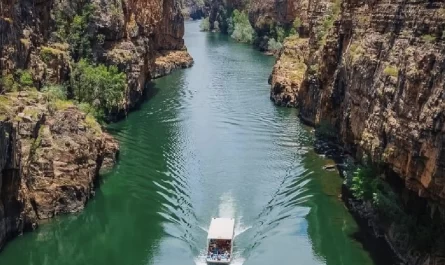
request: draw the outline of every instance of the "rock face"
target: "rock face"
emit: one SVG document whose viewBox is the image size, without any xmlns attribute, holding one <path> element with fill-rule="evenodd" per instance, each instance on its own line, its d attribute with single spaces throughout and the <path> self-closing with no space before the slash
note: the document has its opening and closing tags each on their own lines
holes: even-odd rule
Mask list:
<svg viewBox="0 0 445 265">
<path fill-rule="evenodd" d="M 396 176 L 401 179 L 405 189 L 414 193 L 418 201 L 427 201 L 425 208 L 429 208 L 431 217 L 438 212 L 443 216 L 445 203 L 445 45 L 445 4 L 441 1 L 390 1 L 382 0 L 368 1 L 346 0 L 340 1 L 311 0 L 294 2 L 310 3 L 301 16 L 304 26 L 302 38 L 291 38 L 287 40 L 271 75 L 271 99 L 279 105 L 299 107 L 302 119 L 312 124 L 330 124 L 338 133 L 339 140 L 347 150 L 360 159 L 368 158 L 386 168 L 387 174 Z M 420 255 L 395 249 L 406 256 L 408 264 L 443 264 L 443 251 Z M 390 241 L 396 240 L 390 231 L 387 235 Z"/>
<path fill-rule="evenodd" d="M 61 213 L 69 213 L 81 210 L 93 193 L 99 170 L 106 166 L 110 166 L 115 162 L 118 149 L 118 144 L 112 137 L 102 131 L 99 125 L 93 118 L 81 112 L 73 105 L 67 104 L 61 105 L 57 103 L 49 106 L 44 95 L 38 92 L 22 92 L 0 97 L 1 106 L 8 109 L 0 122 L 0 249 L 7 240 L 29 229 L 33 229 L 40 220 L 49 218 Z"/>
<path fill-rule="evenodd" d="M 444 81 L 445 59 L 443 53 L 445 45 L 442 27 L 445 20 L 445 5 L 438 2 L 434 3 L 427 1 L 408 4 L 390 4 L 386 1 L 376 1 L 372 6 L 353 1 L 344 1 L 342 11 L 328 30 L 324 39 L 317 40 L 315 34 L 311 34 L 310 39 L 289 39 L 275 67 L 271 80 L 272 85 L 271 98 L 279 104 L 298 106 L 304 119 L 316 124 L 326 120 L 339 131 L 342 142 L 359 155 L 368 155 L 372 160 L 387 163 L 395 172 L 405 179 L 408 187 L 418 191 L 419 195 L 442 201 L 445 197 L 445 187 L 441 180 L 445 175 L 445 149 L 444 145 L 445 119 Z M 289 56 L 295 63 L 286 65 Z M 311 31 L 318 30 L 313 25 Z M 300 67 L 302 71 L 295 73 Z"/>
<path fill-rule="evenodd" d="M 205 10 L 204 5 L 204 0 L 182 0 L 181 3 L 182 12 L 185 18 L 189 18 L 195 20 L 204 17 Z"/>
<path fill-rule="evenodd" d="M 73 46 L 90 56 L 94 62 L 115 65 L 127 75 L 128 83 L 126 106 L 127 110 L 135 105 L 140 101 L 147 81 L 160 73 L 169 73 L 160 65 L 155 63 L 160 54 L 167 54 L 171 51 L 176 51 L 175 61 L 171 65 L 183 67 L 192 65 L 193 61 L 185 48 L 183 39 L 184 25 L 179 2 L 175 0 L 158 0 L 148 1 L 140 0 L 118 1 L 101 1 L 97 0 L 83 1 L 59 1 L 45 0 L 36 2 L 29 0 L 10 1 L 2 1 L 0 13 L 0 70 L 3 76 L 13 73 L 17 69 L 30 69 L 33 75 L 34 82 L 37 87 L 50 83 L 59 83 L 65 81 L 69 78 L 70 62 L 77 59 L 79 55 L 72 52 Z M 65 28 L 72 30 L 78 30 L 79 35 L 85 34 L 85 38 L 76 39 L 77 34 L 72 34 L 68 37 L 63 37 L 62 33 Z M 87 4 L 90 8 L 91 15 L 83 21 Z"/>
<path fill-rule="evenodd" d="M 2 0 L 0 4 L 0 195 L 0 249 L 8 239 L 26 230 L 34 228 L 39 220 L 49 218 L 58 214 L 79 211 L 94 192 L 95 182 L 100 169 L 111 165 L 115 162 L 118 145 L 112 137 L 103 132 L 93 117 L 80 112 L 75 106 L 67 101 L 49 100 L 48 94 L 33 91 L 33 86 L 39 90 L 44 87 L 69 81 L 74 63 L 85 57 L 92 64 L 116 65 L 127 76 L 127 87 L 123 104 L 110 110 L 110 116 L 119 116 L 135 106 L 142 100 L 147 81 L 169 73 L 177 68 L 190 67 L 193 62 L 184 45 L 184 21 L 179 0 L 122 0 L 112 1 L 90 0 L 57 1 L 51 0 Z M 31 91 L 14 92 L 3 95 L 10 80 L 26 87 Z M 68 85 L 68 96 L 73 93 Z M 27 70 L 24 76 L 22 70 Z"/>
</svg>

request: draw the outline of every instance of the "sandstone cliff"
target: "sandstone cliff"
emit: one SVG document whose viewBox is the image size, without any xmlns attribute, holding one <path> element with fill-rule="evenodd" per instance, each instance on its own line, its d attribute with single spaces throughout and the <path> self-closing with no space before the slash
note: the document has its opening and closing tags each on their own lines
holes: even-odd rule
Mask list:
<svg viewBox="0 0 445 265">
<path fill-rule="evenodd" d="M 390 164 L 392 169 L 406 180 L 406 184 L 419 192 L 419 196 L 426 196 L 442 201 L 445 197 L 445 187 L 440 181 L 445 175 L 445 152 L 443 139 L 445 106 L 444 95 L 444 55 L 443 27 L 445 20 L 445 4 L 426 1 L 407 4 L 390 4 L 386 1 L 377 1 L 371 6 L 352 1 L 344 1 L 341 13 L 328 31 L 324 40 L 317 40 L 315 32 L 310 38 L 292 38 L 288 40 L 275 67 L 271 80 L 272 84 L 271 97 L 277 104 L 299 106 L 303 119 L 316 124 L 326 120 L 337 128 L 342 141 L 361 155 L 366 153 L 374 160 Z M 316 26 L 312 26 L 312 31 L 317 31 Z M 287 62 L 294 59 L 294 64 Z"/>
<path fill-rule="evenodd" d="M 58 83 L 66 81 L 69 77 L 72 61 L 76 61 L 82 56 L 88 56 L 94 62 L 117 65 L 120 71 L 126 72 L 128 84 L 125 108 L 131 108 L 140 101 L 147 80 L 167 73 L 176 68 L 190 66 L 193 62 L 184 45 L 183 39 L 184 25 L 179 3 L 175 0 L 166 0 L 146 1 L 140 0 L 120 1 L 55 1 L 5 0 L 0 5 L 0 70 L 3 76 L 10 74 L 19 69 L 30 69 L 35 86 L 39 88 L 48 83 Z M 167 56 L 172 52 L 176 53 L 174 57 Z M 174 62 L 167 61 L 174 58 Z"/>
<path fill-rule="evenodd" d="M 112 137 L 102 131 L 99 125 L 92 117 L 81 112 L 73 105 L 67 102 L 61 102 L 48 103 L 46 95 L 38 92 L 22 92 L 0 96 L 0 104 L 2 112 L 0 123 L 0 249 L 7 240 L 24 231 L 35 227 L 39 220 L 49 218 L 61 213 L 69 213 L 81 210 L 93 193 L 99 171 L 103 167 L 110 166 L 114 163 L 118 149 L 118 145 Z"/>
<path fill-rule="evenodd" d="M 91 65 L 117 66 L 120 76 L 125 78 L 123 99 L 99 110 L 105 111 L 111 119 L 123 114 L 141 102 L 147 80 L 165 75 L 178 68 L 189 67 L 193 62 L 183 43 L 184 21 L 179 2 L 175 0 L 131 0 L 121 1 L 79 0 L 69 1 L 39 0 L 1 0 L 0 5 L 0 249 L 8 239 L 26 230 L 34 228 L 39 220 L 49 218 L 58 214 L 79 211 L 94 192 L 98 170 L 115 162 L 118 146 L 112 137 L 103 132 L 91 113 L 86 114 L 78 109 L 82 104 L 60 99 L 50 98 L 49 94 L 40 92 L 42 88 L 58 87 L 57 91 L 84 103 L 74 96 L 72 76 L 76 65 L 81 59 Z M 91 109 L 98 99 L 88 103 Z"/>
<path fill-rule="evenodd" d="M 307 6 L 300 15 L 307 27 L 301 36 L 287 39 L 271 75 L 271 99 L 279 105 L 298 107 L 303 120 L 315 125 L 328 124 L 338 133 L 338 139 L 349 152 L 359 159 L 369 158 L 373 163 L 381 165 L 386 169 L 386 176 L 396 176 L 402 180 L 404 190 L 414 192 L 418 206 L 405 205 L 412 214 L 427 212 L 432 220 L 440 219 L 443 227 L 445 199 L 445 84 L 445 4 L 441 1 L 390 1 L 385 0 L 365 1 L 347 0 L 339 1 L 312 0 L 299 2 Z M 443 264 L 443 250 L 434 248 L 420 253 L 407 243 L 417 239 L 398 235 L 390 230 L 386 235 L 409 264 Z"/>
</svg>

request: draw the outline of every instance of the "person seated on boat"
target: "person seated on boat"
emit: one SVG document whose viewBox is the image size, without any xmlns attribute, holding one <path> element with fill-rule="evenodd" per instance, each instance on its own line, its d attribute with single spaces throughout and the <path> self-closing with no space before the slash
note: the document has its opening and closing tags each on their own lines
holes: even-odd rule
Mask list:
<svg viewBox="0 0 445 265">
<path fill-rule="evenodd" d="M 215 246 L 213 249 L 213 253 L 215 254 L 219 254 L 219 250 L 218 246 Z"/>
</svg>

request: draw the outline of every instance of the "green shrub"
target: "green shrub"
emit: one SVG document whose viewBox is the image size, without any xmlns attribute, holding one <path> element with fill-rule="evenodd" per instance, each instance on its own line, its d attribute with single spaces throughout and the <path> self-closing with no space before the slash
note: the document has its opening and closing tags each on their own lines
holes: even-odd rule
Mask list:
<svg viewBox="0 0 445 265">
<path fill-rule="evenodd" d="M 68 42 L 70 46 L 70 51 L 71 55 L 76 62 L 81 58 L 90 58 L 92 50 L 91 49 L 93 37 L 88 28 L 95 10 L 95 6 L 92 4 L 85 4 L 79 13 L 73 17 L 70 13 L 66 13 L 62 10 L 56 12 L 55 16 L 55 20 L 57 35 L 63 42 Z"/>
<path fill-rule="evenodd" d="M 210 26 L 209 17 L 205 17 L 207 18 L 202 19 L 200 26 L 201 31 L 210 31 Z"/>
<path fill-rule="evenodd" d="M 61 85 L 51 85 L 43 87 L 41 91 L 45 94 L 46 99 L 49 101 L 62 100 L 66 100 L 67 98 L 67 91 L 65 87 Z"/>
<path fill-rule="evenodd" d="M 286 32 L 283 27 L 277 26 L 276 29 L 276 33 L 277 37 L 276 39 L 279 43 L 283 43 L 284 39 L 286 38 L 288 34 L 286 34 Z"/>
<path fill-rule="evenodd" d="M 14 77 L 12 74 L 8 74 L 6 75 L 1 77 L 0 81 L 4 91 L 7 92 L 13 92 L 18 91 L 18 84 L 15 82 Z"/>
<path fill-rule="evenodd" d="M 42 58 L 43 61 L 47 63 L 53 59 L 57 59 L 58 56 L 63 53 L 63 51 L 50 47 L 42 46 L 41 49 L 40 54 Z"/>
<path fill-rule="evenodd" d="M 19 70 L 17 72 L 19 79 L 19 83 L 23 86 L 29 86 L 27 87 L 33 86 L 33 81 L 32 76 L 28 70 Z"/>
<path fill-rule="evenodd" d="M 384 74 L 395 77 L 398 77 L 398 68 L 395 66 L 386 66 L 384 70 Z"/>
<path fill-rule="evenodd" d="M 12 115 L 13 115 L 14 112 L 12 108 L 12 102 L 10 98 L 4 95 L 0 95 L 0 120 L 3 120 Z"/>
<path fill-rule="evenodd" d="M 436 37 L 432 35 L 428 34 L 424 35 L 423 34 L 421 38 L 426 42 L 430 42 L 428 43 L 434 42 L 436 41 Z"/>
<path fill-rule="evenodd" d="M 254 38 L 254 30 L 251 25 L 248 18 L 247 14 L 243 11 L 241 12 L 235 9 L 232 15 L 233 28 L 233 32 L 231 33 L 231 37 L 236 40 L 240 42 L 247 43 L 252 43 Z"/>
<path fill-rule="evenodd" d="M 302 23 L 301 22 L 300 18 L 298 17 L 297 16 L 293 22 L 292 27 L 297 30 L 299 29 Z"/>
<path fill-rule="evenodd" d="M 318 45 L 323 46 L 326 42 L 326 36 L 329 31 L 333 26 L 335 21 L 340 13 L 341 9 L 341 0 L 335 0 L 335 1 L 332 6 L 328 13 L 328 15 L 324 17 L 324 19 L 322 23 L 317 29 L 317 41 Z"/>
<path fill-rule="evenodd" d="M 57 99 L 53 101 L 50 101 L 50 107 L 55 110 L 64 110 L 70 108 L 74 106 L 74 103 L 70 100 L 63 100 Z"/>
<path fill-rule="evenodd" d="M 103 121 L 105 117 L 103 110 L 99 108 L 95 108 L 88 103 L 83 102 L 85 103 L 80 103 L 77 105 L 79 109 L 87 115 L 91 115 L 92 116 L 98 121 Z"/>
<path fill-rule="evenodd" d="M 96 38 L 97 39 L 97 43 L 101 45 L 104 44 L 105 40 L 105 35 L 101 34 L 98 34 Z"/>
<path fill-rule="evenodd" d="M 445 233 L 443 225 L 442 218 L 434 218 L 434 216 L 422 211 L 424 213 L 408 213 L 404 210 L 403 205 L 399 197 L 388 184 L 376 176 L 376 171 L 369 167 L 360 167 L 354 174 L 350 188 L 354 197 L 362 200 L 371 202 L 378 215 L 383 220 L 395 224 L 395 228 L 399 234 L 404 234 L 408 235 L 409 243 L 421 250 L 430 250 L 433 248 L 444 249 L 445 243 L 443 236 L 437 236 Z"/>
<path fill-rule="evenodd" d="M 383 216 L 390 220 L 399 220 L 403 213 L 403 209 L 399 206 L 401 205 L 396 195 L 393 190 L 389 186 L 389 185 L 382 181 L 377 179 L 376 182 L 375 190 L 372 191 L 372 202 L 374 206 L 377 210 L 380 216 Z"/>
<path fill-rule="evenodd" d="M 283 45 L 279 42 L 277 42 L 274 38 L 270 38 L 272 39 L 269 39 L 268 44 L 268 50 L 273 51 L 277 51 L 281 50 L 282 46 Z"/>
<path fill-rule="evenodd" d="M 76 101 L 89 103 L 95 107 L 101 108 L 109 110 L 119 105 L 123 101 L 125 88 L 126 88 L 126 75 L 118 70 L 116 66 L 111 66 L 107 67 L 101 64 L 96 66 L 89 64 L 87 60 L 82 59 L 75 65 L 72 74 L 71 84 Z"/>
<path fill-rule="evenodd" d="M 100 135 L 102 131 L 100 125 L 97 121 L 93 116 L 88 114 L 89 115 L 86 115 L 84 122 L 86 127 L 91 129 L 95 135 Z"/>
<path fill-rule="evenodd" d="M 375 174 L 374 170 L 369 167 L 365 167 L 363 168 L 358 168 L 353 177 L 352 176 L 351 190 L 355 198 L 367 201 L 372 200 L 377 189 L 377 178 Z"/>
<path fill-rule="evenodd" d="M 290 36 L 295 36 L 293 35 L 299 36 L 299 32 L 301 25 L 301 21 L 299 17 L 296 17 L 292 24 L 291 28 L 289 30 L 287 35 Z"/>
</svg>

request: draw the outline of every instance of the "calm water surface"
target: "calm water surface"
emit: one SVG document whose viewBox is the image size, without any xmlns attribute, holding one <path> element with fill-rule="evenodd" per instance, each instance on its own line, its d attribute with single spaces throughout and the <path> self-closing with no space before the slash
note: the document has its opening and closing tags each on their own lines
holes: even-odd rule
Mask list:
<svg viewBox="0 0 445 265">
<path fill-rule="evenodd" d="M 265 56 L 246 45 L 235 43 L 223 35 L 199 32 L 199 22 L 186 23 L 186 44 L 195 61 L 195 66 L 155 81 L 150 98 L 138 111 L 131 113 L 128 119 L 110 126 L 110 130 L 121 143 L 121 160 L 115 169 L 104 177 L 101 187 L 82 213 L 59 217 L 41 226 L 35 233 L 28 233 L 12 241 L 0 255 L 0 264 L 67 265 L 81 264 L 90 265 L 149 265 L 204 264 L 203 249 L 206 243 L 206 232 L 212 216 L 235 217 L 236 223 L 235 264 L 255 265 L 290 264 L 310 265 L 325 264 L 339 265 L 378 264 L 354 237 L 358 227 L 338 198 L 342 179 L 335 173 L 321 169 L 328 161 L 313 151 L 313 133 L 298 122 L 296 110 L 276 107 L 270 102 L 267 80 L 275 59 Z"/>
</svg>

